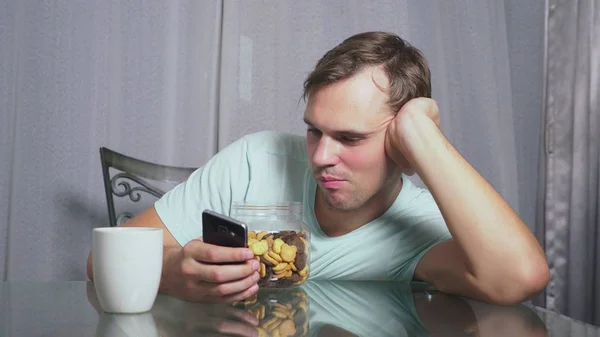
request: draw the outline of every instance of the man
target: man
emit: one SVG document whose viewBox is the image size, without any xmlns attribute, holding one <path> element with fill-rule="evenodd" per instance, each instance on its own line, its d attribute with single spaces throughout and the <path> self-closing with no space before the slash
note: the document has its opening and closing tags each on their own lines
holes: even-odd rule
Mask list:
<svg viewBox="0 0 600 337">
<path fill-rule="evenodd" d="M 191 301 L 230 302 L 249 297 L 257 291 L 258 265 L 249 249 L 217 247 L 202 242 L 201 211 L 206 208 L 228 215 L 234 201 L 303 201 L 306 221 L 312 232 L 310 278 L 317 279 L 423 280 L 446 292 L 495 303 L 512 304 L 531 298 L 545 287 L 549 278 L 548 266 L 541 247 L 523 222 L 501 197 L 450 144 L 439 129 L 439 110 L 431 95 L 430 73 L 426 62 L 420 52 L 395 35 L 381 32 L 354 35 L 324 55 L 303 85 L 307 104 L 304 119 L 308 127 L 306 138 L 273 132 L 261 132 L 241 138 L 216 155 L 185 182 L 169 192 L 152 207 L 128 222 L 125 226 L 151 226 L 164 229 L 164 261 L 160 291 Z M 416 188 L 406 177 L 417 173 L 429 189 Z M 91 277 L 91 254 L 88 258 L 88 275 Z M 240 264 L 219 265 L 225 262 L 244 262 Z"/>
</svg>

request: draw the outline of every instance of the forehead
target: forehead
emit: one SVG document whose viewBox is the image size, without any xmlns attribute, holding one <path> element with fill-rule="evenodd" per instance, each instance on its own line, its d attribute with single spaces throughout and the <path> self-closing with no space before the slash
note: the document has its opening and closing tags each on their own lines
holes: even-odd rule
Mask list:
<svg viewBox="0 0 600 337">
<path fill-rule="evenodd" d="M 378 127 L 385 121 L 389 119 L 392 114 L 387 104 L 389 98 L 386 92 L 388 81 L 386 75 L 378 68 L 366 68 L 351 78 L 328 85 L 319 89 L 309 97 L 304 117 L 305 121 L 320 129 L 343 130 L 352 130 L 368 132 Z"/>
</svg>

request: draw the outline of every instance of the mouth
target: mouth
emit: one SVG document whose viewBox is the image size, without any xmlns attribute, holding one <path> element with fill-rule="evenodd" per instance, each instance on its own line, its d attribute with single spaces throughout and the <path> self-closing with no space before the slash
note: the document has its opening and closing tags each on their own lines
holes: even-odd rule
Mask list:
<svg viewBox="0 0 600 337">
<path fill-rule="evenodd" d="M 336 178 L 330 177 L 322 177 L 320 178 L 319 179 L 319 180 L 324 182 L 333 181 L 343 181 L 343 179 Z"/>
<path fill-rule="evenodd" d="M 336 189 L 340 187 L 345 181 L 346 180 L 334 177 L 320 177 L 317 179 L 320 185 L 327 189 Z"/>
</svg>

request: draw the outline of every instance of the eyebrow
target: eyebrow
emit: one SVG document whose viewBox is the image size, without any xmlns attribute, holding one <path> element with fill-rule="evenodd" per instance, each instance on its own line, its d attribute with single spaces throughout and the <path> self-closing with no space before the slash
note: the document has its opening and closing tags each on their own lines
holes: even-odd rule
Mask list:
<svg viewBox="0 0 600 337">
<path fill-rule="evenodd" d="M 369 137 L 373 132 L 361 132 L 354 130 L 335 130 L 331 133 L 339 137 L 341 136 L 350 138 L 361 139 L 365 139 Z M 309 119 L 303 118 L 304 122 L 307 126 L 316 128 L 313 123 L 308 120 Z"/>
</svg>

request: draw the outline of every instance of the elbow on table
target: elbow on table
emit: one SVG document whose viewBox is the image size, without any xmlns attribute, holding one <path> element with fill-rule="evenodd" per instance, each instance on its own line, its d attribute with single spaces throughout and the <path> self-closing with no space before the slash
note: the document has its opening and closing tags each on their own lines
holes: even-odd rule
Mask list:
<svg viewBox="0 0 600 337">
<path fill-rule="evenodd" d="M 516 275 L 511 278 L 507 278 L 505 282 L 489 289 L 487 294 L 491 302 L 502 305 L 516 305 L 531 299 L 541 293 L 546 287 L 550 279 L 550 272 L 547 263 L 539 263 L 533 266 L 527 266 L 521 269 L 520 275 Z"/>
</svg>

